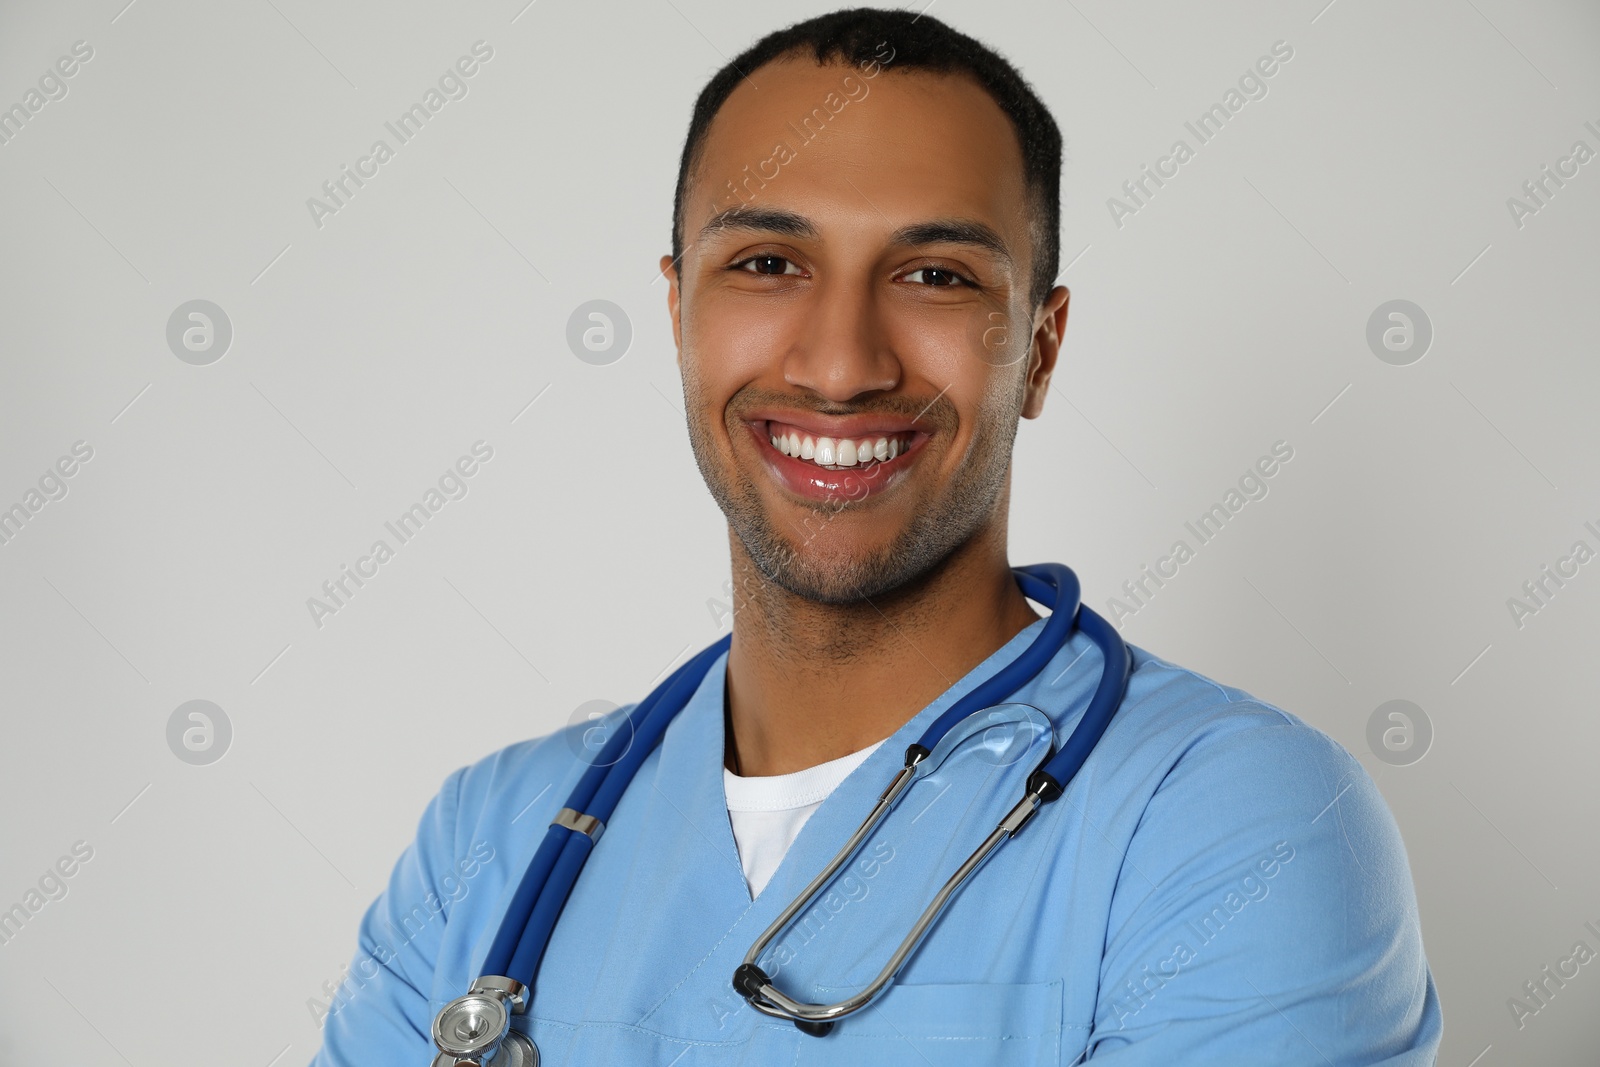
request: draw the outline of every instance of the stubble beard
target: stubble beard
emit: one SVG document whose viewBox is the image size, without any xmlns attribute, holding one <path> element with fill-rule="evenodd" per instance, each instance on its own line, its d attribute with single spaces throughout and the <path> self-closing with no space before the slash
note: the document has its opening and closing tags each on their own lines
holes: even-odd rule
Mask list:
<svg viewBox="0 0 1600 1067">
<path fill-rule="evenodd" d="M 755 567 L 767 579 L 793 595 L 820 604 L 847 605 L 880 598 L 914 582 L 936 568 L 971 539 L 990 521 L 1005 486 L 1018 419 L 1000 417 L 987 432 L 980 427 L 956 476 L 928 507 L 916 510 L 911 521 L 886 546 L 848 555 L 825 552 L 836 518 L 861 506 L 845 497 L 816 504 L 807 520 L 791 531 L 780 530 L 767 513 L 757 488 L 730 464 L 725 467 L 709 419 L 704 416 L 691 360 L 685 359 L 683 374 L 688 431 L 696 462 L 708 488 Z M 731 440 L 746 432 L 735 398 L 727 407 L 725 427 Z M 947 403 L 937 422 L 953 432 L 955 415 Z"/>
</svg>

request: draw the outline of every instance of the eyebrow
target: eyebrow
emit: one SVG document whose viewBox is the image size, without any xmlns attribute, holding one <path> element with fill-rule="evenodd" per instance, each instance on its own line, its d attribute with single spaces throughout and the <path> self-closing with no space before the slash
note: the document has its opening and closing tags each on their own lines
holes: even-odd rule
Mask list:
<svg viewBox="0 0 1600 1067">
<path fill-rule="evenodd" d="M 949 219 L 927 221 L 902 227 L 890 235 L 891 243 L 916 247 L 926 244 L 953 244 L 970 246 L 990 253 L 1009 267 L 1014 265 L 1014 259 L 1004 241 L 992 227 L 973 220 Z M 814 224 L 803 215 L 787 210 L 738 205 L 719 212 L 704 224 L 699 232 L 698 240 L 703 241 L 716 234 L 732 230 L 777 234 L 800 239 L 814 239 L 820 235 Z"/>
<path fill-rule="evenodd" d="M 994 229 L 981 222 L 959 220 L 938 220 L 915 224 L 897 230 L 891 237 L 892 242 L 919 246 L 923 244 L 953 244 L 970 246 L 989 252 L 1009 266 L 1013 265 L 1013 258 L 1004 241 Z"/>
<path fill-rule="evenodd" d="M 815 226 L 803 216 L 792 211 L 764 208 L 751 208 L 741 204 L 719 212 L 706 222 L 699 232 L 698 240 L 703 241 L 716 234 L 731 230 L 771 233 L 803 239 L 812 239 L 818 236 Z"/>
</svg>

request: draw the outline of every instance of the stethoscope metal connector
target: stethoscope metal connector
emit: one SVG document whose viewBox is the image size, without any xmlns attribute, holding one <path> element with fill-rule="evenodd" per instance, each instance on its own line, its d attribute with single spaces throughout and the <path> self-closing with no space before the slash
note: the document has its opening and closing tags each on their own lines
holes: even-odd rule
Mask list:
<svg viewBox="0 0 1600 1067">
<path fill-rule="evenodd" d="M 432 1067 L 538 1067 L 540 1057 L 536 1047 L 525 1035 L 510 1029 L 511 1016 L 524 1012 L 528 1004 L 527 989 L 523 984 L 510 977 L 488 975 L 477 978 L 467 994 L 450 1002 L 436 1016 L 432 1028 L 435 1045 L 440 1051 L 432 1062 Z"/>
</svg>

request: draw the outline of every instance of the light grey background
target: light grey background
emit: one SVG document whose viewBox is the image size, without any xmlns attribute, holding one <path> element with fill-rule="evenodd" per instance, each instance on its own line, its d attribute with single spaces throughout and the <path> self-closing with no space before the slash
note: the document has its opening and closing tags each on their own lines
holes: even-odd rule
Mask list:
<svg viewBox="0 0 1600 1067">
<path fill-rule="evenodd" d="M 0 952 L 0 1063 L 173 1063 L 175 1035 L 236 1065 L 305 1063 L 320 1040 L 309 1002 L 352 958 L 356 926 L 445 775 L 500 746 L 559 727 L 587 700 L 638 700 L 669 665 L 719 636 L 726 529 L 691 460 L 657 257 L 666 250 L 675 166 L 693 96 L 714 69 L 765 31 L 827 7 L 674 0 L 320 4 L 299 0 L 8 3 L 0 13 L 0 106 L 10 107 L 78 40 L 95 52 L 0 154 L 0 507 L 11 507 L 80 439 L 94 455 L 1 551 L 0 907 L 10 907 L 80 839 L 95 854 Z M 942 0 L 930 11 L 1008 54 L 1053 107 L 1066 139 L 1061 278 L 1074 292 L 1062 364 L 1045 414 L 1017 439 L 1012 559 L 1071 564 L 1097 611 L 1280 439 L 1295 458 L 1123 628 L 1129 641 L 1287 708 L 1342 741 L 1374 775 L 1404 831 L 1447 1025 L 1441 1065 L 1589 1064 L 1600 1046 L 1600 963 L 1590 964 L 1519 1030 L 1506 1002 L 1600 923 L 1596 711 L 1600 562 L 1589 563 L 1519 629 L 1506 602 L 1600 522 L 1595 404 L 1600 160 L 1589 163 L 1519 228 L 1506 201 L 1600 126 L 1600 7 L 1576 0 L 1008 3 Z M 454 100 L 320 228 L 305 205 L 479 39 L 495 51 Z M 494 458 L 335 615 L 314 624 L 306 603 L 480 439 Z M 1213 141 L 1119 228 L 1106 205 L 1280 39 L 1295 53 Z M 1392 767 L 1367 747 L 1368 718 L 1389 699 L 1414 700 L 1435 730 L 1424 760 Z M 1421 361 L 1393 367 L 1367 348 L 1368 315 L 1393 298 L 1424 308 L 1435 336 Z M 231 348 L 210 366 L 180 361 L 165 340 L 168 316 L 194 298 L 215 302 L 232 322 Z M 610 366 L 581 362 L 565 344 L 569 313 L 602 298 L 631 317 L 632 347 Z M 168 750 L 168 717 L 188 700 L 214 701 L 233 727 L 223 759 L 194 766 Z"/>
</svg>

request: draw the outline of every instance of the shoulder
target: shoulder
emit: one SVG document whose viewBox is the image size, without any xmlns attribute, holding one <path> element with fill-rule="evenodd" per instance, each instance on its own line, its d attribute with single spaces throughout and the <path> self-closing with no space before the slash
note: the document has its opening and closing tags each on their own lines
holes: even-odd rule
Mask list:
<svg viewBox="0 0 1600 1067">
<path fill-rule="evenodd" d="M 1130 646 L 1135 665 L 1124 704 L 1113 720 L 1118 742 L 1095 777 L 1116 807 L 1105 814 L 1107 835 L 1118 851 L 1111 885 L 1094 1041 L 1104 1055 L 1127 1043 L 1137 1062 L 1176 1061 L 1185 1047 L 1235 1062 L 1254 1062 L 1265 1047 L 1285 1050 L 1276 1063 L 1303 1052 L 1307 1039 L 1338 1062 L 1375 1062 L 1374 1049 L 1417 1049 L 1419 1054 L 1382 1063 L 1416 1062 L 1438 1043 L 1439 1011 L 1423 948 L 1409 865 L 1397 826 L 1374 782 L 1358 760 L 1327 734 L 1275 705 Z M 1097 796 L 1087 791 L 1082 802 L 1093 813 Z M 1205 972 L 1202 979 L 1183 979 L 1188 971 Z"/>
<path fill-rule="evenodd" d="M 1384 913 L 1393 925 L 1415 923 L 1408 861 L 1396 822 L 1372 778 L 1358 760 L 1332 737 L 1287 711 L 1243 691 L 1131 647 L 1136 660 L 1120 722 L 1122 767 L 1110 769 L 1109 777 L 1130 776 L 1118 793 L 1127 804 L 1124 826 L 1127 862 L 1138 869 L 1124 868 L 1118 895 L 1126 916 L 1159 903 L 1162 909 L 1196 906 L 1199 886 L 1216 892 L 1249 876 L 1292 867 L 1293 876 L 1276 883 L 1297 885 L 1295 916 L 1305 941 L 1319 929 L 1331 948 L 1343 937 L 1342 919 Z"/>
<path fill-rule="evenodd" d="M 596 718 L 575 722 L 551 732 L 507 745 L 452 773 L 441 795 L 449 794 L 458 836 L 507 827 L 525 813 L 531 817 L 545 810 L 556 812 L 585 770 L 592 766 L 610 736 L 629 727 L 633 703 Z M 541 818 L 528 823 L 536 827 L 550 819 L 547 813 Z"/>
<path fill-rule="evenodd" d="M 1106 734 L 1106 761 L 1096 768 L 1084 803 L 1096 807 L 1094 788 L 1117 809 L 1108 819 L 1119 828 L 1126 863 L 1138 866 L 1132 880 L 1125 865 L 1119 895 L 1129 907 L 1193 885 L 1234 879 L 1291 856 L 1311 907 L 1379 907 L 1381 894 L 1409 880 L 1409 867 L 1399 829 L 1377 786 L 1360 762 L 1331 736 L 1280 707 L 1131 646 L 1135 664 L 1125 701 Z"/>
<path fill-rule="evenodd" d="M 1238 687 L 1224 684 L 1130 644 L 1133 666 L 1126 695 L 1102 742 L 1117 764 L 1117 773 L 1132 788 L 1143 788 L 1147 797 L 1171 790 L 1203 794 L 1211 804 L 1232 804 L 1248 799 L 1300 805 L 1315 803 L 1311 815 L 1330 800 L 1341 783 L 1367 775 L 1357 760 L 1332 737 L 1293 714 Z"/>
</svg>

